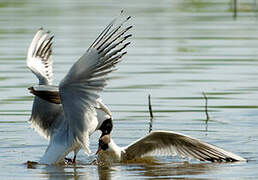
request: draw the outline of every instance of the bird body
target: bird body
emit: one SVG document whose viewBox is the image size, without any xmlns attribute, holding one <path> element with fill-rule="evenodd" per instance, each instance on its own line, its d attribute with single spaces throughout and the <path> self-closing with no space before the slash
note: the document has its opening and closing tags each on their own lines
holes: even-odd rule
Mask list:
<svg viewBox="0 0 258 180">
<path fill-rule="evenodd" d="M 98 160 L 100 162 L 109 162 L 107 163 L 116 162 L 124 162 L 138 158 L 141 158 L 146 156 L 161 155 L 173 156 L 178 155 L 182 157 L 204 161 L 219 162 L 247 161 L 245 159 L 232 153 L 210 144 L 203 142 L 199 140 L 183 134 L 170 131 L 154 131 L 149 134 L 125 147 L 120 147 L 116 145 L 114 141 L 110 137 L 110 135 L 102 136 L 99 141 Z"/>
<path fill-rule="evenodd" d="M 112 116 L 110 111 L 106 105 L 101 100 L 99 93 L 103 90 L 107 83 L 106 76 L 114 70 L 114 67 L 126 53 L 122 51 L 131 43 L 125 41 L 132 36 L 125 33 L 133 27 L 131 26 L 123 28 L 123 24 L 131 18 L 129 17 L 117 23 L 120 17 L 114 19 L 103 31 L 78 61 L 77 60 L 57 87 L 52 85 L 53 76 L 52 59 L 52 42 L 53 36 L 49 38 L 49 32 L 45 33 L 42 28 L 38 31 L 32 41 L 28 52 L 27 65 L 31 70 L 39 79 L 39 85 L 34 87 L 29 88 L 30 92 L 37 96 L 34 100 L 31 118 L 32 126 L 41 134 L 50 140 L 44 155 L 39 162 L 45 164 L 55 164 L 61 162 L 69 152 L 74 151 L 76 156 L 81 146 L 88 155 L 90 153 L 89 144 L 89 136 L 97 130 L 101 130 L 105 134 L 109 134 L 112 129 Z M 104 123 L 108 125 L 107 128 L 101 125 Z"/>
</svg>

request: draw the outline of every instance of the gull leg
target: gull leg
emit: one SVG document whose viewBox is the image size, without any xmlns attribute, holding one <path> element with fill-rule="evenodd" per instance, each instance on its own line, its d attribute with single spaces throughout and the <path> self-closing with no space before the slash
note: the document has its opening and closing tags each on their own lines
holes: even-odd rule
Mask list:
<svg viewBox="0 0 258 180">
<path fill-rule="evenodd" d="M 79 153 L 80 147 L 79 147 L 75 149 L 74 150 L 74 157 L 72 162 L 74 163 L 72 164 L 76 164 L 76 158 L 78 151 Z"/>
<path fill-rule="evenodd" d="M 75 154 L 72 162 L 74 164 L 76 164 L 76 156 Z"/>
</svg>

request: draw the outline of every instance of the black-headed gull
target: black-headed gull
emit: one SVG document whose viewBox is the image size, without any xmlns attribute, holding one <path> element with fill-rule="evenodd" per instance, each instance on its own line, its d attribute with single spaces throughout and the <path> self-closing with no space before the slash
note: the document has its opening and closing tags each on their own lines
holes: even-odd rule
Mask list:
<svg viewBox="0 0 258 180">
<path fill-rule="evenodd" d="M 246 159 L 232 153 L 210 144 L 206 143 L 194 138 L 178 133 L 171 131 L 154 131 L 149 134 L 125 147 L 120 147 L 111 139 L 110 134 L 100 137 L 99 142 L 99 147 L 97 152 L 98 156 L 98 162 L 103 163 L 124 162 L 138 158 L 141 158 L 145 156 L 158 155 L 168 155 L 172 156 L 177 155 L 183 157 L 195 159 L 203 161 L 220 162 L 246 161 Z"/>
<path fill-rule="evenodd" d="M 52 86 L 53 75 L 52 66 L 52 41 L 53 37 L 49 37 L 49 33 L 44 33 L 43 29 L 39 30 L 33 39 L 28 52 L 27 65 L 39 79 L 39 86 L 29 88 L 31 92 L 40 97 L 35 97 L 31 117 L 32 126 L 46 137 L 50 139 L 49 145 L 43 157 L 41 158 L 40 163 L 45 164 L 55 164 L 61 162 L 69 152 L 74 151 L 76 155 L 80 148 L 83 147 L 86 153 L 90 154 L 89 143 L 89 137 L 95 130 L 101 130 L 103 135 L 110 134 L 112 127 L 111 111 L 101 101 L 99 94 L 106 85 L 106 75 L 113 71 L 113 68 L 126 53 L 124 49 L 131 43 L 127 41 L 131 34 L 126 34 L 133 26 L 122 27 L 131 17 L 124 18 L 120 18 L 115 18 L 103 31 L 83 55 L 72 67 L 58 86 Z"/>
</svg>

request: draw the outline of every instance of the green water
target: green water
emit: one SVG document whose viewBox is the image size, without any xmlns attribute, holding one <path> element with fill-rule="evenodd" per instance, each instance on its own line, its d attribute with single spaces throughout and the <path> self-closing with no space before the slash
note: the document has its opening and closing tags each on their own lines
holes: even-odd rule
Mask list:
<svg viewBox="0 0 258 180">
<path fill-rule="evenodd" d="M 231 8 L 231 1 L 213 0 L 196 0 L 192 1 L 184 0 L 166 0 L 120 1 L 116 0 L 108 1 L 61 0 L 55 1 L 13 0 L 0 1 L 0 145 L 0 179 L 135 179 L 139 178 L 150 179 L 160 178 L 173 179 L 255 179 L 258 175 L 257 171 L 258 103 L 258 24 L 253 1 L 240 1 L 238 17 L 234 20 Z M 26 88 L 37 83 L 37 79 L 26 67 L 26 53 L 31 40 L 38 28 L 43 27 L 50 30 L 55 35 L 54 54 L 54 62 L 55 84 L 60 81 L 71 66 L 84 52 L 102 29 L 122 9 L 134 18 L 130 22 L 134 25 L 132 43 L 128 49 L 128 53 L 121 64 L 117 66 L 119 70 L 112 74 L 108 86 L 102 94 L 103 100 L 111 109 L 114 117 L 113 139 L 121 146 L 126 145 L 148 133 L 149 114 L 147 103 L 148 94 L 152 95 L 152 106 L 155 118 L 153 126 L 154 130 L 171 130 L 184 133 L 216 145 L 249 159 L 248 163 L 221 164 L 201 163 L 194 161 L 189 163 L 174 157 L 163 157 L 158 159 L 161 164 L 115 164 L 110 167 L 100 167 L 90 164 L 96 156 L 86 156 L 83 151 L 79 152 L 77 165 L 60 167 L 52 166 L 36 166 L 30 169 L 24 163 L 28 161 L 38 161 L 46 149 L 48 142 L 31 129 L 28 122 L 33 99 Z M 206 123 L 203 92 L 207 95 L 210 120 Z M 91 151 L 96 152 L 99 134 L 95 133 L 91 138 Z"/>
</svg>

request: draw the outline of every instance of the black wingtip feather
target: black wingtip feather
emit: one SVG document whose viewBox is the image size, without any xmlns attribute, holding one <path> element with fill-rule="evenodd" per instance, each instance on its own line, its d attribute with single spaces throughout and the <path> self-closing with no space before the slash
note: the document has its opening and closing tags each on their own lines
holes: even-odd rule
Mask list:
<svg viewBox="0 0 258 180">
<path fill-rule="evenodd" d="M 126 35 L 124 38 L 124 40 L 129 39 L 127 38 L 132 37 L 132 34 L 128 34 L 130 35 Z"/>
<path fill-rule="evenodd" d="M 133 26 L 132 25 L 128 27 L 127 26 L 126 31 L 132 28 Z"/>
<path fill-rule="evenodd" d="M 129 45 L 131 44 L 131 42 L 127 42 L 124 46 L 123 49 Z"/>
</svg>

